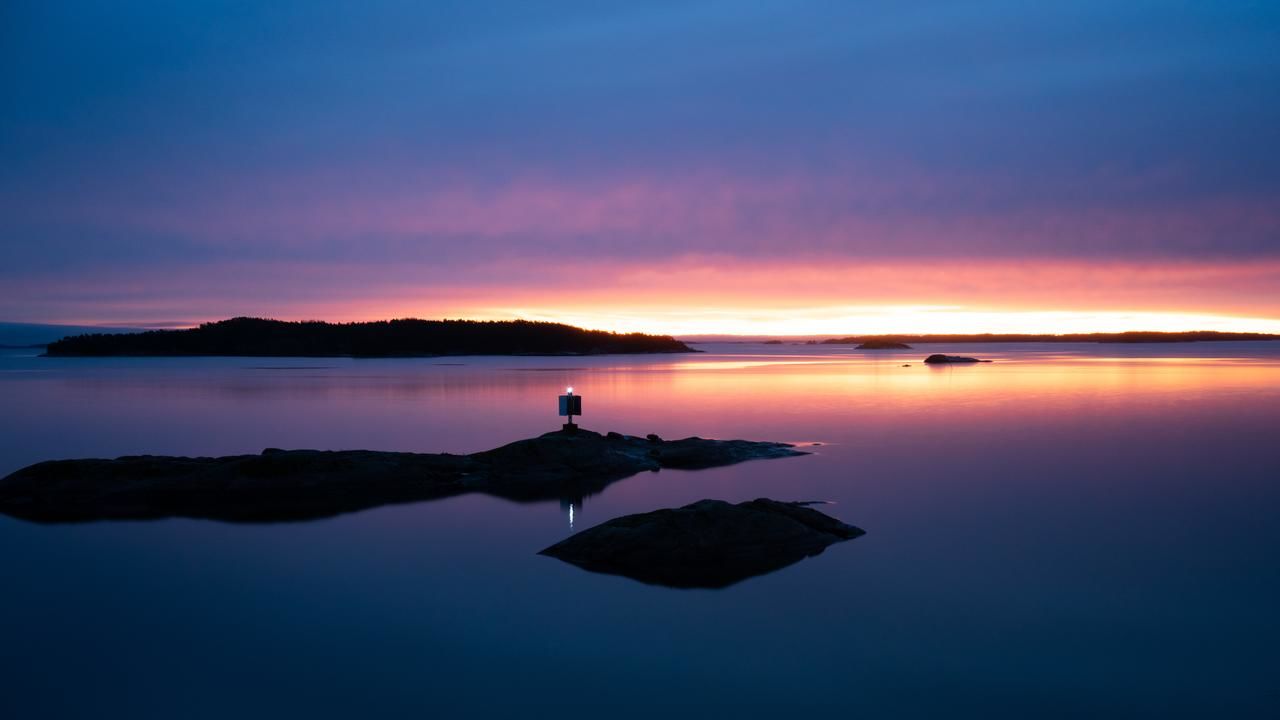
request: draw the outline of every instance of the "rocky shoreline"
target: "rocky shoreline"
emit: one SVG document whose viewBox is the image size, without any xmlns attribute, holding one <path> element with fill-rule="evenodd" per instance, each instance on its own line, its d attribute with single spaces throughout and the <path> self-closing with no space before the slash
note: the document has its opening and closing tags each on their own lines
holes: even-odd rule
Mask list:
<svg viewBox="0 0 1280 720">
<path fill-rule="evenodd" d="M 392 504 L 442 498 L 476 491 L 523 502 L 587 495 L 640 472 L 669 468 L 696 469 L 728 465 L 755 459 L 779 458 L 807 454 L 786 443 L 690 438 L 672 441 L 579 429 L 571 432 L 560 430 L 470 455 L 367 451 L 265 450 L 260 454 L 217 457 L 129 456 L 112 459 L 51 460 L 23 468 L 0 480 L 0 513 L 31 521 L 50 523 L 117 519 L 200 518 L 236 522 L 273 522 L 310 520 Z"/>
</svg>

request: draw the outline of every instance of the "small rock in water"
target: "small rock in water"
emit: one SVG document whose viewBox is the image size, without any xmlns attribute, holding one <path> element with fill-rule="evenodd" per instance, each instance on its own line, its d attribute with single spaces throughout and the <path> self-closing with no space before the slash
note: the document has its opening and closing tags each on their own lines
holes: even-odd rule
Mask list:
<svg viewBox="0 0 1280 720">
<path fill-rule="evenodd" d="M 961 356 L 953 356 L 942 354 L 934 354 L 927 357 L 923 362 L 927 364 L 942 364 L 992 362 L 989 360 L 981 360 L 976 358 Z"/>
</svg>

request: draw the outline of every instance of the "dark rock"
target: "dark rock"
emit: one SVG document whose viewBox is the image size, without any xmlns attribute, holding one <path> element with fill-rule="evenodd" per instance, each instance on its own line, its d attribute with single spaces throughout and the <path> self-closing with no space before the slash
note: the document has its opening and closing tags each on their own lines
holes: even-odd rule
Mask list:
<svg viewBox="0 0 1280 720">
<path fill-rule="evenodd" d="M 927 357 L 923 362 L 927 364 L 943 364 L 968 363 L 991 362 L 990 360 L 981 360 L 976 358 L 960 356 L 953 356 L 941 354 L 934 354 Z"/>
<path fill-rule="evenodd" d="M 663 467 L 683 469 L 701 469 L 736 463 L 754 459 L 786 457 L 803 453 L 796 451 L 792 445 L 783 443 L 767 443 L 739 440 L 711 440 L 694 437 L 671 441 L 658 441 L 659 446 L 648 451 Z"/>
<path fill-rule="evenodd" d="M 657 435 L 651 433 L 646 436 L 647 440 L 652 443 L 662 443 L 663 439 Z"/>
<path fill-rule="evenodd" d="M 622 575 L 645 583 L 684 588 L 719 588 L 791 565 L 806 557 L 819 554 L 829 545 L 863 535 L 864 531 L 799 504 L 759 499 L 734 505 L 720 500 L 704 500 L 682 507 L 620 517 L 574 535 L 539 552 L 594 572 Z"/>
<path fill-rule="evenodd" d="M 606 433 L 606 438 L 610 440 L 619 440 L 623 438 L 621 434 L 614 431 L 610 431 Z"/>
<path fill-rule="evenodd" d="M 519 501 L 585 497 L 636 473 L 664 468 L 710 468 L 760 458 L 776 458 L 806 454 L 784 443 L 687 439 L 655 445 L 646 439 L 614 433 L 608 437 L 580 428 L 573 433 L 558 431 L 471 455 L 431 454 L 362 451 L 268 450 L 262 454 L 219 457 L 128 456 L 119 458 L 48 461 L 29 466 L 0 480 L 0 513 L 38 522 L 68 522 L 110 519 L 145 519 L 177 516 L 243 522 L 265 522 L 315 519 L 389 504 L 435 499 L 471 492 L 482 492 Z"/>
<path fill-rule="evenodd" d="M 913 349 L 910 345 L 900 342 L 884 340 L 868 340 L 857 346 L 856 349 L 875 350 L 902 349 Z"/>
</svg>

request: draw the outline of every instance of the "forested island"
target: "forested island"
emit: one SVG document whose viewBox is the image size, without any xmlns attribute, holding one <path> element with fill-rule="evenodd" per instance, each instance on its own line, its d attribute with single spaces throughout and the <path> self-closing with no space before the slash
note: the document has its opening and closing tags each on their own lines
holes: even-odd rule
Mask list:
<svg viewBox="0 0 1280 720">
<path fill-rule="evenodd" d="M 1183 342 L 1280 340 L 1280 334 L 1205 331 L 1169 332 L 1129 331 L 1116 333 L 1026 334 L 927 334 L 905 335 L 861 335 L 823 340 L 822 344 L 949 343 L 1006 343 L 1025 342 L 1168 343 Z"/>
<path fill-rule="evenodd" d="M 332 323 L 316 321 L 296 322 L 240 317 L 180 330 L 156 330 L 138 333 L 80 335 L 61 339 L 47 346 L 47 356 L 245 356 L 268 357 L 399 357 L 477 355 L 586 355 L 648 353 L 686 353 L 699 352 L 670 336 L 587 330 L 563 324 L 520 320 L 506 321 L 437 320 L 402 319 L 370 322 Z"/>
</svg>

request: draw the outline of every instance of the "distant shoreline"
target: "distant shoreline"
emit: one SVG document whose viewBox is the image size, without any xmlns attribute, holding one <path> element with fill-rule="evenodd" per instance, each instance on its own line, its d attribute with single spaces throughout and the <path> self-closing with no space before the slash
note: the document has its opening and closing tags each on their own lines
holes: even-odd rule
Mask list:
<svg viewBox="0 0 1280 720">
<path fill-rule="evenodd" d="M 476 355 L 528 356 L 574 356 L 657 353 L 691 353 L 700 352 L 671 337 L 637 333 L 623 334 L 583 329 L 557 323 L 522 321 L 417 320 L 413 319 L 355 323 L 291 322 L 253 318 L 235 318 L 182 330 L 163 330 L 118 334 L 87 334 L 65 338 L 49 344 L 45 355 L 52 357 L 347 357 L 359 358 L 436 357 Z"/>
<path fill-rule="evenodd" d="M 1026 342 L 1064 343 L 1118 343 L 1125 344 L 1241 341 L 1271 341 L 1280 340 L 1280 335 L 1257 333 L 1236 333 L 1208 331 L 1165 332 L 1143 331 L 1128 331 L 1117 333 L 1025 334 L 926 334 L 862 335 L 822 340 L 817 344 L 857 344 L 874 341 L 908 343 L 1003 343 Z"/>
<path fill-rule="evenodd" d="M 401 320 L 350 323 L 290 322 L 249 318 L 236 318 L 187 329 L 78 334 L 48 343 L 0 344 L 0 350 L 45 350 L 48 357 L 299 357 L 322 358 L 422 358 L 480 356 L 570 357 L 619 354 L 701 353 L 690 345 L 713 344 L 739 344 L 798 345 L 1066 343 L 1131 344 L 1280 341 L 1278 334 L 1207 331 L 1040 334 L 1026 333 L 908 334 L 853 335 L 842 337 L 808 336 L 694 336 L 684 340 L 670 336 L 586 330 L 558 323 L 525 321 Z"/>
</svg>

